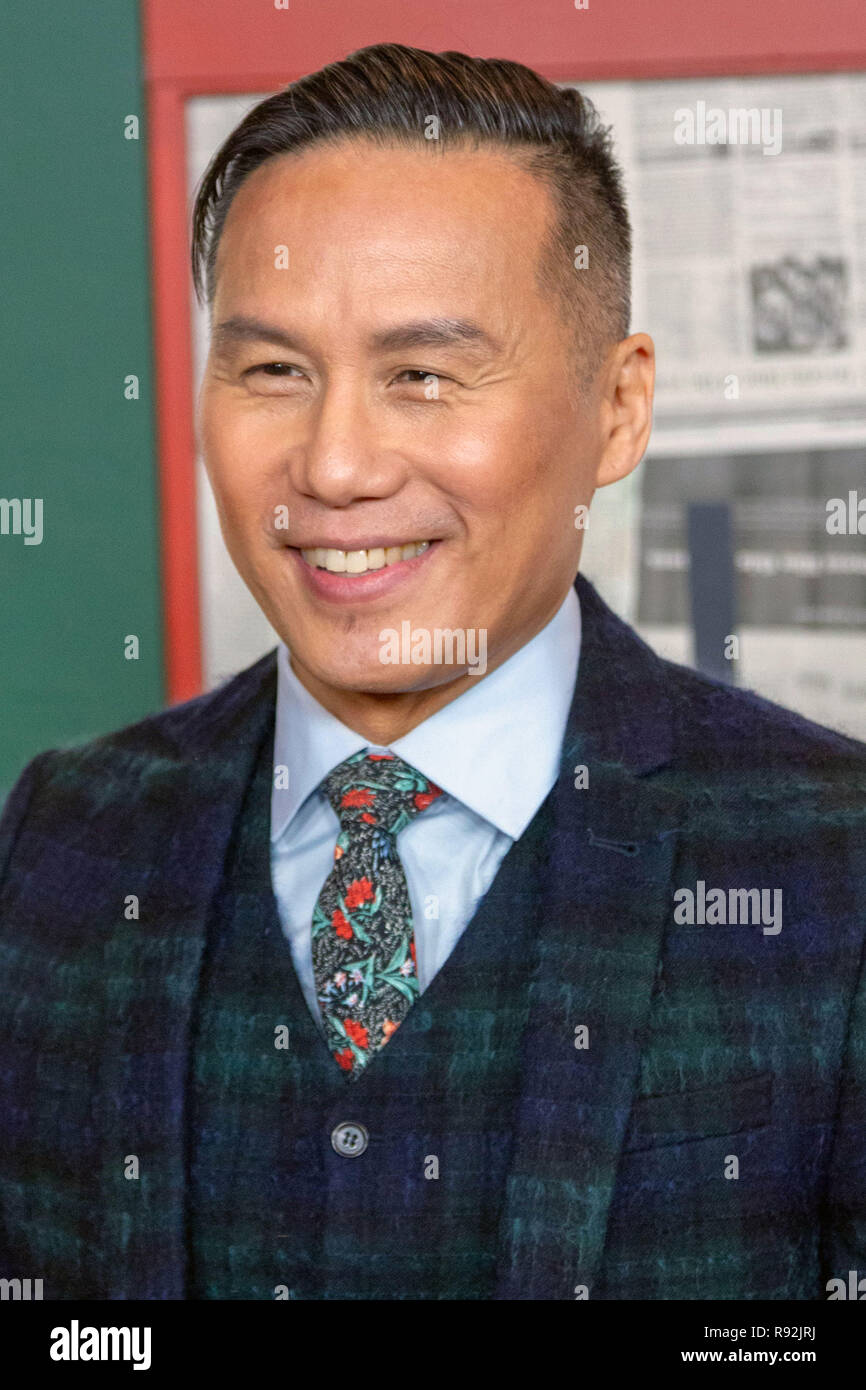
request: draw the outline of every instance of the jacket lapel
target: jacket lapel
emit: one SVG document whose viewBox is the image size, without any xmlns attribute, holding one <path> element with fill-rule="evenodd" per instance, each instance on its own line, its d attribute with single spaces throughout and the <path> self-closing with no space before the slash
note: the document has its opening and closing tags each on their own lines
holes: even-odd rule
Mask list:
<svg viewBox="0 0 866 1390">
<path fill-rule="evenodd" d="M 182 1299 L 185 1294 L 185 1104 L 193 1017 L 209 912 L 221 880 L 224 858 L 261 743 L 273 726 L 276 685 L 274 652 L 211 696 L 176 709 L 162 725 L 170 746 L 147 750 L 136 864 L 128 873 L 129 892 L 140 897 L 140 920 L 126 922 L 121 911 L 104 944 L 105 1007 L 100 1088 L 103 1166 L 101 1210 L 104 1214 L 105 1297 L 120 1299 Z"/>
<path fill-rule="evenodd" d="M 673 734 L 662 663 L 634 633 L 611 613 L 582 576 L 576 584 L 582 615 L 581 656 L 559 775 L 546 807 L 552 819 L 541 920 L 531 978 L 520 1097 L 516 1113 L 513 1152 L 500 1231 L 497 1299 L 570 1299 L 591 1296 L 597 1282 L 618 1161 L 639 1072 L 642 1034 L 647 1020 L 664 923 L 671 906 L 670 876 L 678 823 L 676 803 L 663 778 L 650 776 L 671 760 Z M 575 767 L 587 768 L 588 786 L 575 788 Z M 578 1028 L 588 1029 L 587 1046 L 574 1045 Z"/>
</svg>

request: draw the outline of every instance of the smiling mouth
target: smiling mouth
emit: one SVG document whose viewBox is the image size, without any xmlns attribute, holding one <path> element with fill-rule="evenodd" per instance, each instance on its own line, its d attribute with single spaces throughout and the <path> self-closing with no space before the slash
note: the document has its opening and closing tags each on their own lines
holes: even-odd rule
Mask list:
<svg viewBox="0 0 866 1390">
<path fill-rule="evenodd" d="M 426 540 L 406 543 L 401 545 L 353 550 L 345 550 L 319 547 L 299 550 L 302 558 L 310 567 L 338 574 L 359 575 L 389 567 L 423 554 L 432 544 Z"/>
</svg>

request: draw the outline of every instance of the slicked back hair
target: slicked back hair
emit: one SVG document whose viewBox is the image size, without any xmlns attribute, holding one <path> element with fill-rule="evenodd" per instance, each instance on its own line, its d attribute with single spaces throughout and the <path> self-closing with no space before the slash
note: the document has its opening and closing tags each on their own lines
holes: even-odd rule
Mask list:
<svg viewBox="0 0 866 1390">
<path fill-rule="evenodd" d="M 432 146 L 437 149 L 495 147 L 506 149 L 526 170 L 542 179 L 551 193 L 556 215 L 536 271 L 541 289 L 558 296 L 564 317 L 571 317 L 579 376 L 590 380 L 605 350 L 629 333 L 631 235 L 620 170 L 614 158 L 610 133 L 590 100 L 575 89 L 557 87 L 526 66 L 509 60 L 476 58 L 457 52 L 434 53 L 397 44 L 376 44 L 298 80 L 255 106 L 232 132 L 210 162 L 198 188 L 193 213 L 192 268 L 198 302 L 213 303 L 218 245 L 232 200 L 246 177 L 272 156 L 300 151 L 317 143 L 339 143 L 353 138 L 370 140 L 382 146 Z"/>
</svg>

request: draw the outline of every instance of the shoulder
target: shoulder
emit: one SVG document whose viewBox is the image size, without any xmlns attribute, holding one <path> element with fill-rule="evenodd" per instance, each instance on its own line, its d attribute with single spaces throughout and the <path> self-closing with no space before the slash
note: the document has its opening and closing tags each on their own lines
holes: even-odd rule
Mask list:
<svg viewBox="0 0 866 1390">
<path fill-rule="evenodd" d="M 706 677 L 689 668 L 658 657 L 680 749 L 689 750 L 702 761 L 727 757 L 778 766 L 788 763 L 823 776 L 830 767 L 846 767 L 852 772 L 866 773 L 866 744 L 812 721 L 749 690 Z"/>
<path fill-rule="evenodd" d="M 582 716 L 603 723 L 623 741 L 636 736 L 653 745 L 663 761 L 696 775 L 728 772 L 743 779 L 753 774 L 780 785 L 787 775 L 800 780 L 852 777 L 861 781 L 866 769 L 866 745 L 856 739 L 824 727 L 745 688 L 714 679 L 660 656 L 642 637 L 607 606 L 590 583 L 578 575 L 577 585 L 583 619 L 584 648 L 578 670 L 578 686 L 586 685 Z"/>
<path fill-rule="evenodd" d="M 673 731 L 673 760 L 668 770 L 695 826 L 714 827 L 720 842 L 754 836 L 755 845 L 785 844 L 807 858 L 850 856 L 859 861 L 858 843 L 866 846 L 866 744 L 811 721 L 748 690 L 732 687 L 660 658 Z"/>
<path fill-rule="evenodd" d="M 230 774 L 233 758 L 260 730 L 276 688 L 275 650 L 209 692 L 77 746 L 40 753 L 27 765 L 11 792 L 0 819 L 0 877 L 23 820 L 37 817 L 46 822 L 110 814 L 112 804 L 125 808 L 164 805 L 175 795 L 182 773 L 211 764 L 223 774 Z"/>
</svg>

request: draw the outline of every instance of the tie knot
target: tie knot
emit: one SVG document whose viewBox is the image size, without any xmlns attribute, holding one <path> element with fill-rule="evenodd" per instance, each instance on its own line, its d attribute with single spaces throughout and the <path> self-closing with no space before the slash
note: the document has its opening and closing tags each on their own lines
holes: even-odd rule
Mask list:
<svg viewBox="0 0 866 1390">
<path fill-rule="evenodd" d="M 440 788 L 396 755 L 361 752 L 351 756 L 332 770 L 323 780 L 321 786 L 337 815 L 343 829 L 369 826 L 396 836 L 409 821 L 426 809 L 442 793 Z"/>
</svg>

